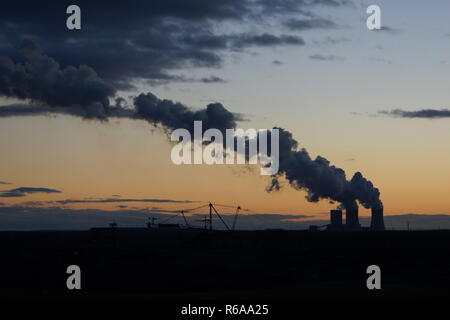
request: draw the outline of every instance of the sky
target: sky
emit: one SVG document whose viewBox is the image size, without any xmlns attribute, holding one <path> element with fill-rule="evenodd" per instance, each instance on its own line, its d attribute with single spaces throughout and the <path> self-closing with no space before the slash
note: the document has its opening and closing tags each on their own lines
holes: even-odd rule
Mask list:
<svg viewBox="0 0 450 320">
<path fill-rule="evenodd" d="M 78 2 L 82 13 L 82 30 L 67 30 L 65 9 L 71 2 L 41 3 L 18 1 L 0 5 L 0 56 L 9 57 L 0 61 L 0 199 L 3 207 L 57 207 L 76 210 L 91 209 L 180 210 L 211 202 L 246 208 L 248 212 L 306 216 L 316 221 L 338 205 L 325 199 L 313 203 L 305 199 L 306 191 L 293 189 L 287 180 L 280 176 L 280 191 L 266 192 L 271 177 L 259 175 L 259 165 L 175 165 L 170 161 L 171 144 L 165 131 L 141 109 L 140 117 L 125 115 L 122 109 L 136 106 L 134 98 L 149 91 L 158 98 L 179 102 L 191 110 L 202 110 L 209 104 L 221 104 L 238 127 L 264 129 L 276 126 L 290 131 L 294 139 L 314 158 L 319 155 L 345 171 L 348 180 L 359 171 L 379 189 L 385 215 L 416 214 L 449 214 L 450 169 L 449 126 L 450 29 L 447 14 L 450 8 L 448 1 L 425 1 L 275 0 L 156 1 L 130 1 L 124 4 Z M 373 4 L 380 6 L 382 30 L 368 31 L 366 7 Z M 166 202 L 117 201 L 113 199 L 170 200 Z M 23 64 L 37 62 L 20 78 Z M 371 211 L 360 206 L 360 216 L 369 216 Z M 21 111 L 24 107 L 38 111 L 26 115 Z M 13 63 L 17 73 L 10 73 Z M 68 199 L 84 201 L 63 202 Z"/>
</svg>

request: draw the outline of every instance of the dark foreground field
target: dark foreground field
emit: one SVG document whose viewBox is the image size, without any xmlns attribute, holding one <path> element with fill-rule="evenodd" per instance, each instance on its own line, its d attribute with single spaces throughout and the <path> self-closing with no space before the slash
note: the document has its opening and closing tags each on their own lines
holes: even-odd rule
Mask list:
<svg viewBox="0 0 450 320">
<path fill-rule="evenodd" d="M 450 298 L 450 231 L 418 232 L 353 233 L 302 232 L 298 231 L 221 232 L 142 230 L 117 229 L 100 232 L 0 232 L 0 299 L 87 298 L 194 299 L 311 299 L 408 298 Z M 73 264 L 80 265 L 82 272 L 82 291 L 69 291 L 66 287 L 66 267 Z M 366 289 L 366 267 L 373 264 L 380 265 L 382 274 L 382 289 L 376 292 Z"/>
</svg>

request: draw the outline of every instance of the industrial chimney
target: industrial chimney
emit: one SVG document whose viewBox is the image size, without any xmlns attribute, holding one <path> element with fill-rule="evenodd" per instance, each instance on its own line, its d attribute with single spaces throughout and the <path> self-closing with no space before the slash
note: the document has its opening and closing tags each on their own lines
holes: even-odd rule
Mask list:
<svg viewBox="0 0 450 320">
<path fill-rule="evenodd" d="M 385 229 L 384 221 L 383 216 L 383 207 L 381 206 L 376 206 L 378 207 L 373 207 L 371 210 L 372 214 L 371 215 L 371 222 L 370 229 L 373 231 L 384 231 Z"/>
</svg>

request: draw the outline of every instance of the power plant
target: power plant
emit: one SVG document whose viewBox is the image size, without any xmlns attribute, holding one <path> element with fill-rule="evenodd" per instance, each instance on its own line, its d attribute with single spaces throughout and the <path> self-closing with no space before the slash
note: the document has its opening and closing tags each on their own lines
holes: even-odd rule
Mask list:
<svg viewBox="0 0 450 320">
<path fill-rule="evenodd" d="M 160 218 L 152 217 L 148 218 L 147 228 L 120 228 L 129 232 L 134 229 L 149 230 L 153 230 L 157 229 L 164 230 L 174 229 L 179 230 L 200 230 L 213 231 L 213 217 L 217 216 L 227 231 L 235 231 L 239 212 L 243 209 L 239 206 L 236 207 L 209 203 L 198 207 L 182 210 L 157 224 L 154 222 Z M 356 201 L 352 201 L 341 204 L 337 209 L 330 210 L 330 224 L 309 225 L 309 231 L 315 231 L 324 230 L 332 232 L 348 232 L 371 231 L 385 231 L 383 212 L 383 206 L 381 202 L 377 205 L 371 208 L 371 218 L 370 227 L 362 227 L 359 221 L 359 208 Z M 188 220 L 185 214 L 187 212 L 192 213 L 196 210 L 203 209 L 209 207 L 209 212 L 200 220 L 193 220 L 196 222 L 202 222 L 203 227 L 193 226 Z M 215 207 L 222 207 L 235 208 L 232 224 L 227 223 Z M 117 231 L 118 226 L 115 221 L 110 224 L 110 228 L 96 228 L 90 229 L 96 233 Z M 177 223 L 166 223 L 177 217 L 182 217 L 186 226 L 184 227 Z M 342 216 L 345 209 L 345 224 Z"/>
<path fill-rule="evenodd" d="M 149 216 L 146 230 L 162 229 L 167 230 L 171 229 L 196 230 L 200 230 L 213 231 L 213 217 L 216 216 L 222 223 L 226 230 L 231 231 L 235 231 L 239 213 L 243 209 L 239 206 L 236 207 L 209 203 L 198 207 L 182 210 L 157 224 L 155 222 L 158 218 Z M 315 231 L 324 230 L 332 232 L 348 232 L 371 231 L 385 231 L 385 227 L 383 215 L 383 206 L 381 202 L 371 208 L 371 218 L 370 227 L 362 227 L 359 221 L 359 208 L 356 201 L 352 201 L 341 204 L 337 209 L 330 210 L 330 224 L 309 225 L 309 231 Z M 209 208 L 209 212 L 200 220 L 193 220 L 196 222 L 202 222 L 203 227 L 192 225 L 188 220 L 185 214 L 187 212 L 192 213 L 197 210 L 205 208 Z M 233 220 L 231 224 L 227 223 L 218 211 L 216 207 L 223 207 L 234 208 L 235 212 L 233 216 Z M 118 226 L 115 221 L 110 224 L 110 228 L 94 228 L 91 230 L 98 232 L 103 230 L 108 232 L 113 231 L 117 231 Z M 166 223 L 177 217 L 182 217 L 185 223 L 184 227 L 177 223 Z M 134 228 L 124 228 L 129 231 Z M 343 217 L 345 211 L 345 222 Z"/>
<path fill-rule="evenodd" d="M 345 206 L 345 213 L 346 215 L 344 224 L 342 219 L 343 213 L 341 209 L 331 210 L 330 213 L 330 224 L 326 226 L 328 231 L 362 231 L 363 229 L 359 223 L 358 212 L 358 206 L 355 202 Z M 383 206 L 371 208 L 371 222 L 369 230 L 374 231 L 384 231 L 385 229 L 384 221 L 383 216 Z"/>
</svg>

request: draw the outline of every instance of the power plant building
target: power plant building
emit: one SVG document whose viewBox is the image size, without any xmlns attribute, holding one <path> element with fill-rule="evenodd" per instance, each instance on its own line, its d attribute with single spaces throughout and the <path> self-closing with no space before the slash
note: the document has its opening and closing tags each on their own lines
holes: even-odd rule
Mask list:
<svg viewBox="0 0 450 320">
<path fill-rule="evenodd" d="M 343 210 L 330 210 L 330 224 L 326 226 L 328 231 L 362 231 L 363 229 L 359 223 L 358 210 L 358 204 L 351 204 L 345 207 L 345 225 L 343 222 Z M 371 210 L 371 218 L 370 231 L 384 231 L 385 229 L 383 214 L 383 206 L 373 207 Z M 363 228 L 367 230 L 369 228 Z"/>
</svg>

